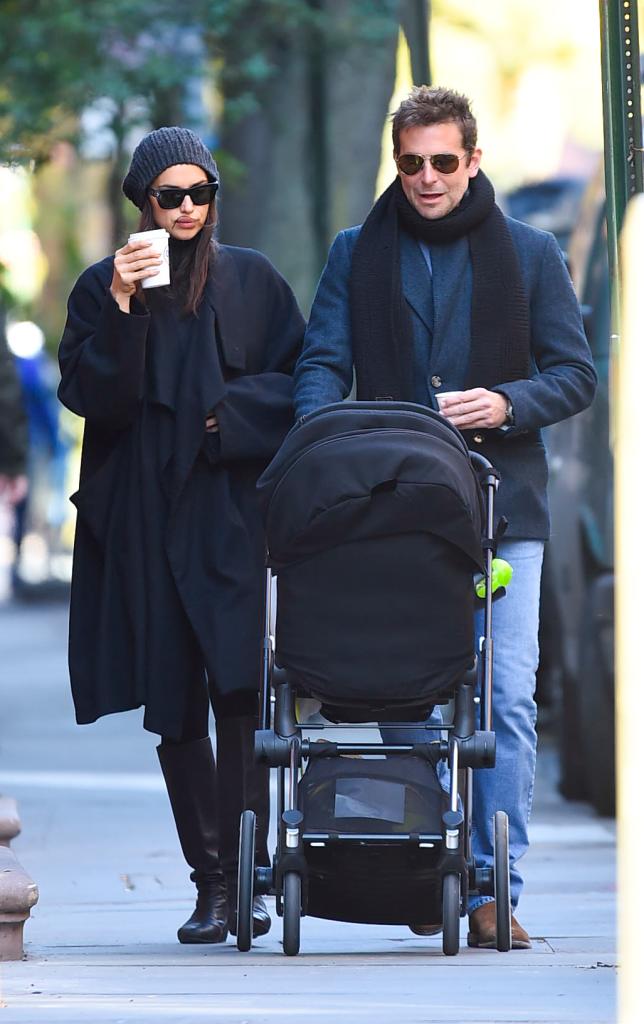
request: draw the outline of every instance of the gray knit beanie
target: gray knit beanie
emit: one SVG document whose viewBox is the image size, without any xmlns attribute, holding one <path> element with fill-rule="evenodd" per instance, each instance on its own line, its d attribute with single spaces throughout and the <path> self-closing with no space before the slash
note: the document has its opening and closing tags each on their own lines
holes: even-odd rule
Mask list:
<svg viewBox="0 0 644 1024">
<path fill-rule="evenodd" d="M 129 169 L 122 186 L 124 193 L 141 211 L 145 204 L 148 189 L 152 181 L 167 167 L 179 164 L 191 164 L 201 167 L 211 181 L 219 181 L 219 176 L 216 164 L 210 152 L 198 136 L 189 129 L 175 126 L 156 129 L 144 137 L 139 143 L 134 151 Z"/>
</svg>

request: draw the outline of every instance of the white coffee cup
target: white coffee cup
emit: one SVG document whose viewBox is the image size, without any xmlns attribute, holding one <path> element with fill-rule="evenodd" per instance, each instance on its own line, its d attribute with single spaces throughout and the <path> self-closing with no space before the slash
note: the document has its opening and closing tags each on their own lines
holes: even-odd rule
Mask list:
<svg viewBox="0 0 644 1024">
<path fill-rule="evenodd" d="M 445 391 L 441 392 L 436 392 L 435 396 L 440 410 L 442 410 L 446 400 L 462 394 L 462 391 Z"/>
<path fill-rule="evenodd" d="M 141 280 L 141 284 L 144 289 L 170 285 L 169 242 L 169 233 L 164 229 L 154 229 L 130 234 L 128 241 L 149 240 L 151 244 L 149 251 L 158 253 L 162 257 L 162 262 L 158 268 L 158 273 L 154 275 Z"/>
</svg>

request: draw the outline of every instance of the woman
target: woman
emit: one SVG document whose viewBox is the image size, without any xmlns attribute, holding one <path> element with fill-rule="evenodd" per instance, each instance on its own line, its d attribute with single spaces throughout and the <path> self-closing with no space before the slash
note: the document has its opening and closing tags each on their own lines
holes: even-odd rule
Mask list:
<svg viewBox="0 0 644 1024">
<path fill-rule="evenodd" d="M 136 147 L 123 192 L 141 211 L 140 230 L 165 228 L 169 234 L 171 286 L 141 289 L 141 283 L 157 274 L 161 259 L 144 240 L 133 241 L 83 273 L 72 292 L 60 352 L 62 403 L 86 420 L 79 492 L 72 498 L 78 512 L 71 600 L 69 661 L 77 721 L 86 724 L 103 715 L 145 705 L 144 727 L 161 735 L 158 752 L 182 849 L 198 891 L 195 912 L 177 933 L 180 942 L 221 942 L 236 929 L 235 905 L 239 816 L 244 807 L 254 808 L 258 817 L 257 863 L 267 865 L 268 775 L 253 759 L 261 644 L 264 538 L 255 495 L 255 481 L 280 444 L 292 422 L 292 373 L 305 325 L 290 288 L 265 257 L 256 252 L 215 243 L 217 167 L 206 146 L 189 130 L 172 126 L 151 132 Z M 267 933 L 271 922 L 260 896 L 254 902 L 254 933 Z M 208 735 L 209 702 L 216 718 L 217 769 Z"/>
</svg>

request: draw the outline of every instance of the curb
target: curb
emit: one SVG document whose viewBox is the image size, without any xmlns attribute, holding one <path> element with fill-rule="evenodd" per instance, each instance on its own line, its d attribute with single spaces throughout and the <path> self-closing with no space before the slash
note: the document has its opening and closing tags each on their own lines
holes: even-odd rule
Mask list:
<svg viewBox="0 0 644 1024">
<path fill-rule="evenodd" d="M 36 903 L 39 895 L 37 886 L 22 868 L 9 846 L 10 841 L 18 835 L 21 829 L 16 802 L 10 797 L 0 796 L 0 961 L 23 959 L 23 931 L 25 921 L 29 918 L 31 909 Z"/>
</svg>

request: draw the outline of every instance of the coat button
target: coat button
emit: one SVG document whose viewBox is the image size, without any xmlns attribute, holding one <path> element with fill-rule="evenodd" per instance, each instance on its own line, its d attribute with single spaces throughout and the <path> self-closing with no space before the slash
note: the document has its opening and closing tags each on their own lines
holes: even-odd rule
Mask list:
<svg viewBox="0 0 644 1024">
<path fill-rule="evenodd" d="M 433 375 L 431 378 L 431 383 L 432 387 L 437 388 L 442 385 L 442 381 L 441 377 L 437 375 Z"/>
<path fill-rule="evenodd" d="M 484 435 L 480 433 L 477 433 L 473 435 L 473 439 L 476 444 L 481 444 L 485 441 Z"/>
</svg>

